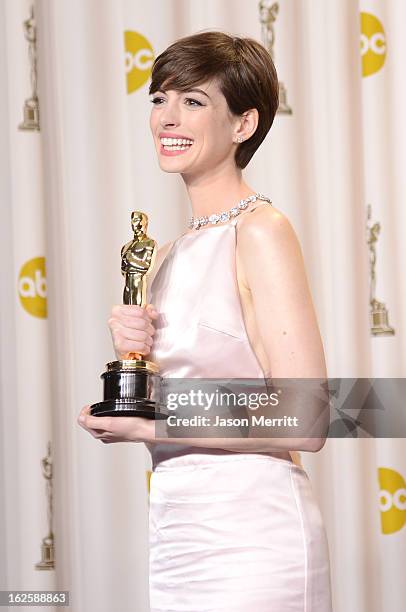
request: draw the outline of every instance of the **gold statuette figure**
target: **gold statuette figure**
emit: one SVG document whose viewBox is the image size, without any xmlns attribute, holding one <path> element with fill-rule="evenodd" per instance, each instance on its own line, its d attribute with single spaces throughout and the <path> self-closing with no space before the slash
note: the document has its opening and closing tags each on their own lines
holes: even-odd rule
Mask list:
<svg viewBox="0 0 406 612">
<path fill-rule="evenodd" d="M 125 278 L 125 286 L 123 294 L 123 303 L 144 306 L 146 302 L 146 276 L 153 267 L 156 255 L 156 241 L 146 235 L 147 223 L 147 217 L 145 213 L 134 211 L 131 216 L 131 222 L 134 233 L 134 239 L 124 245 L 121 251 L 122 262 L 120 267 Z"/>
<path fill-rule="evenodd" d="M 123 360 L 114 361 L 107 364 L 107 370 L 101 376 L 104 381 L 104 401 L 91 405 L 91 414 L 95 416 L 140 416 L 153 419 L 163 419 L 167 417 L 166 406 L 161 401 L 161 379 L 158 365 L 151 361 L 145 360 L 141 354 L 135 353 L 128 353 Z M 131 223 L 134 236 L 132 240 L 125 244 L 121 250 L 121 271 L 125 279 L 125 284 L 123 294 L 123 304 L 146 306 L 146 288 L 147 276 L 154 264 L 157 250 L 156 242 L 147 235 L 148 217 L 144 212 L 134 211 L 131 216 Z"/>
<path fill-rule="evenodd" d="M 143 307 L 146 305 L 146 278 L 148 274 L 152 269 L 154 264 L 157 250 L 156 241 L 147 236 L 146 232 L 148 221 L 146 214 L 139 211 L 134 211 L 131 216 L 131 223 L 134 234 L 134 239 L 124 245 L 121 251 L 121 269 L 122 273 L 125 278 L 125 285 L 123 293 L 123 304 L 134 304 Z M 135 353 L 129 353 L 126 357 L 127 360 L 134 359 L 142 360 L 142 355 Z"/>
</svg>

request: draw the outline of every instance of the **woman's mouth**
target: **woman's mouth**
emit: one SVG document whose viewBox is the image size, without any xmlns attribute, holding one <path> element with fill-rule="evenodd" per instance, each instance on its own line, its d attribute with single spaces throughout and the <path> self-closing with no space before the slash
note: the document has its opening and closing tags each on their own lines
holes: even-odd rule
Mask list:
<svg viewBox="0 0 406 612">
<path fill-rule="evenodd" d="M 185 152 L 187 150 L 193 145 L 193 141 L 188 139 L 162 138 L 161 137 L 160 142 L 161 142 L 160 153 L 165 156 L 171 156 L 178 155 Z"/>
</svg>

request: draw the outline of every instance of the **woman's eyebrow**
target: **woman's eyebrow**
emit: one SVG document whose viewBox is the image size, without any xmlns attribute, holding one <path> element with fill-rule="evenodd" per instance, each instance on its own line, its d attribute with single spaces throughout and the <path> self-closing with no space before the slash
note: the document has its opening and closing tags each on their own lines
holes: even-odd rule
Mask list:
<svg viewBox="0 0 406 612">
<path fill-rule="evenodd" d="M 180 93 L 190 93 L 194 92 L 203 94 L 205 96 L 209 99 L 211 100 L 210 96 L 204 91 L 198 88 L 194 88 Z M 168 91 L 164 89 L 159 89 L 160 92 L 165 93 Z"/>
<path fill-rule="evenodd" d="M 195 89 L 191 89 L 186 93 L 190 93 L 193 92 L 200 93 L 204 95 L 208 98 L 210 99 L 210 96 L 204 91 L 198 88 L 193 88 Z"/>
</svg>

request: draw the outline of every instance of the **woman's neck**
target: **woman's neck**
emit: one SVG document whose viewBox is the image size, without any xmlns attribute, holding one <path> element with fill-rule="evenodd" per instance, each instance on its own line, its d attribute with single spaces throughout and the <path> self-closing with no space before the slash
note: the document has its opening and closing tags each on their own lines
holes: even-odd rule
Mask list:
<svg viewBox="0 0 406 612">
<path fill-rule="evenodd" d="M 195 181 L 188 181 L 184 178 L 192 209 L 191 213 L 194 218 L 199 217 L 227 210 L 236 205 L 242 199 L 244 199 L 255 192 L 243 179 L 241 173 L 234 173 L 228 175 L 216 176 L 211 175 L 207 180 L 201 178 Z"/>
</svg>

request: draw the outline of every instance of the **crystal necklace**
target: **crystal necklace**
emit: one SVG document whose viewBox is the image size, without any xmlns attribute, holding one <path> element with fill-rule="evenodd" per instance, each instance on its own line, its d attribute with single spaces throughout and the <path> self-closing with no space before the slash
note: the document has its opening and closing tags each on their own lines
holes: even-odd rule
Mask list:
<svg viewBox="0 0 406 612">
<path fill-rule="evenodd" d="M 233 217 L 235 217 L 245 210 L 250 202 L 254 202 L 258 199 L 267 201 L 271 203 L 271 200 L 267 197 L 259 193 L 257 193 L 243 200 L 241 200 L 233 207 L 227 211 L 212 214 L 209 216 L 204 216 L 195 218 L 192 216 L 188 224 L 189 228 L 197 230 L 208 224 L 214 225 L 220 222 L 229 221 Z"/>
</svg>

